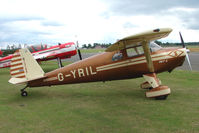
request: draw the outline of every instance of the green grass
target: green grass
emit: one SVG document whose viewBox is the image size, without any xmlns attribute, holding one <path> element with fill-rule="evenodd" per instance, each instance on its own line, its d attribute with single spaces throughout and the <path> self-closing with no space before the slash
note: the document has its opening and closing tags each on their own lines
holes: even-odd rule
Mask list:
<svg viewBox="0 0 199 133">
<path fill-rule="evenodd" d="M 102 49 L 81 49 L 81 52 L 84 53 L 95 53 L 104 52 L 105 50 L 105 48 L 100 48 Z"/>
<path fill-rule="evenodd" d="M 199 132 L 199 72 L 193 72 L 178 70 L 175 71 L 170 74 L 166 73 L 159 74 L 158 77 L 162 80 L 163 84 L 167 85 L 172 89 L 172 94 L 164 101 L 159 101 L 145 98 L 145 90 L 140 89 L 139 85 L 143 82 L 143 78 L 117 81 L 80 84 L 49 87 L 31 88 L 27 89 L 29 97 L 20 97 L 20 90 L 23 86 L 18 86 L 12 85 L 7 82 L 10 77 L 8 69 L 0 69 L 0 120 L 0 133 L 67 133 L 65 132 L 73 133 L 195 133 Z M 41 65 L 47 72 L 57 67 L 57 64 L 53 62 L 45 62 Z"/>
</svg>

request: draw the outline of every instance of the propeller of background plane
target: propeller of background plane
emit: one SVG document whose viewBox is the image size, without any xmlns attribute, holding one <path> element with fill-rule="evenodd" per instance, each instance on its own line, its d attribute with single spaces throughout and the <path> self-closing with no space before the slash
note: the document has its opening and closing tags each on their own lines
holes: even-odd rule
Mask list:
<svg viewBox="0 0 199 133">
<path fill-rule="evenodd" d="M 184 47 L 182 48 L 186 48 L 186 59 L 187 59 L 190 69 L 192 72 L 192 67 L 190 62 L 189 55 L 188 56 L 189 49 L 187 49 L 184 42 L 183 38 L 181 34 L 181 32 L 179 32 L 180 37 L 182 46 Z"/>
<path fill-rule="evenodd" d="M 79 59 L 82 60 L 81 50 L 80 52 L 78 41 L 76 42 L 78 54 L 79 55 Z"/>
</svg>

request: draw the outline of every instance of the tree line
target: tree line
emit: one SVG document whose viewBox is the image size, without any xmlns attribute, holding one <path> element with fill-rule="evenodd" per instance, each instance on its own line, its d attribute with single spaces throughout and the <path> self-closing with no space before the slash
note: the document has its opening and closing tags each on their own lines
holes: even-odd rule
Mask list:
<svg viewBox="0 0 199 133">
<path fill-rule="evenodd" d="M 82 47 L 83 49 L 87 49 L 100 48 L 106 48 L 110 46 L 111 45 L 113 44 L 110 43 L 93 43 L 93 45 L 91 44 L 83 44 Z"/>
<path fill-rule="evenodd" d="M 3 55 L 3 57 L 14 53 L 17 49 L 21 49 L 22 48 L 27 47 L 27 44 L 22 44 L 24 45 L 20 44 L 16 45 L 17 44 L 13 44 L 11 45 L 7 45 L 6 49 L 1 49 L 3 52 L 2 57 Z"/>
<path fill-rule="evenodd" d="M 6 56 L 10 54 L 12 54 L 18 49 L 22 48 L 27 47 L 27 44 L 20 44 L 16 45 L 14 44 L 12 45 L 7 45 L 7 48 L 6 49 L 2 49 L 3 53 L 4 54 L 1 56 Z M 102 48 L 106 48 L 110 46 L 111 45 L 113 44 L 109 43 L 96 43 L 90 44 L 90 43 L 88 44 L 83 44 L 81 48 L 85 49 L 89 49 Z M 183 45 L 180 43 L 175 43 L 165 42 L 165 43 L 160 41 L 156 41 L 154 42 L 161 46 L 165 47 L 166 46 L 177 46 L 181 47 Z M 195 46 L 199 46 L 199 42 L 185 42 L 185 45 L 189 46 L 190 45 Z"/>
<path fill-rule="evenodd" d="M 182 46 L 182 43 L 172 43 L 166 42 L 166 43 L 159 41 L 155 41 L 155 43 L 157 43 L 159 45 L 164 47 L 165 46 Z M 199 46 L 199 42 L 185 42 L 185 46 L 186 45 Z"/>
<path fill-rule="evenodd" d="M 111 45 L 113 44 L 109 43 L 94 43 L 92 44 L 83 44 L 82 47 L 83 49 L 87 49 L 102 48 L 106 48 L 110 46 Z M 174 43 L 166 42 L 156 41 L 154 42 L 161 46 L 165 47 L 166 46 L 180 46 L 183 44 L 181 43 Z M 185 42 L 185 45 L 199 46 L 199 42 Z"/>
</svg>

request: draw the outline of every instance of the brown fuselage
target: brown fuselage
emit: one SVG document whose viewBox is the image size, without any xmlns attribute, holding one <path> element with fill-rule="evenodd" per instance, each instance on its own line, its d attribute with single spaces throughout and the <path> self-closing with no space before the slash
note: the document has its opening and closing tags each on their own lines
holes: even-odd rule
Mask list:
<svg viewBox="0 0 199 133">
<path fill-rule="evenodd" d="M 31 87 L 46 86 L 66 84 L 91 82 L 102 81 L 118 80 L 122 79 L 126 79 L 142 77 L 145 73 L 146 74 L 150 73 L 147 64 L 144 54 L 139 55 L 131 57 L 126 56 L 124 51 L 120 52 L 124 52 L 124 56 L 119 60 L 115 61 L 113 61 L 113 55 L 117 53 L 119 51 L 114 51 L 116 52 L 106 52 L 98 54 L 77 62 L 73 63 L 62 68 L 57 69 L 51 72 L 45 74 L 45 78 L 32 81 L 28 82 L 28 86 Z M 151 54 L 151 55 L 155 71 L 155 73 L 158 73 L 166 71 L 170 71 L 177 67 L 182 65 L 185 59 L 185 49 L 181 48 L 164 48 L 152 53 Z"/>
</svg>

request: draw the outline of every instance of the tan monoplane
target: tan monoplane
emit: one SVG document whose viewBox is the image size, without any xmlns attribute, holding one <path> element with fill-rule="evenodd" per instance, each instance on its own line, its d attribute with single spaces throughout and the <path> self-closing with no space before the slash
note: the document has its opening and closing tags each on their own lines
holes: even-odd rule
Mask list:
<svg viewBox="0 0 199 133">
<path fill-rule="evenodd" d="M 160 99 L 166 99 L 171 92 L 169 87 L 162 85 L 160 81 L 155 74 L 167 71 L 171 72 L 175 68 L 182 65 L 185 59 L 187 52 L 187 48 L 163 48 L 152 41 L 168 36 L 172 29 L 168 28 L 162 28 L 149 31 L 127 37 L 118 41 L 106 49 L 106 51 L 104 52 L 90 57 L 76 62 L 50 72 L 45 73 L 35 60 L 27 49 L 21 49 L 15 52 L 11 62 L 11 69 L 10 67 L 11 79 L 8 81 L 13 84 L 24 84 L 27 86 L 21 90 L 21 96 L 27 96 L 27 92 L 24 90 L 28 87 L 33 87 L 48 86 L 68 84 L 91 82 L 117 80 L 134 78 L 143 77 L 147 81 L 141 84 L 141 88 L 149 89 L 146 92 L 146 97 Z"/>
</svg>

